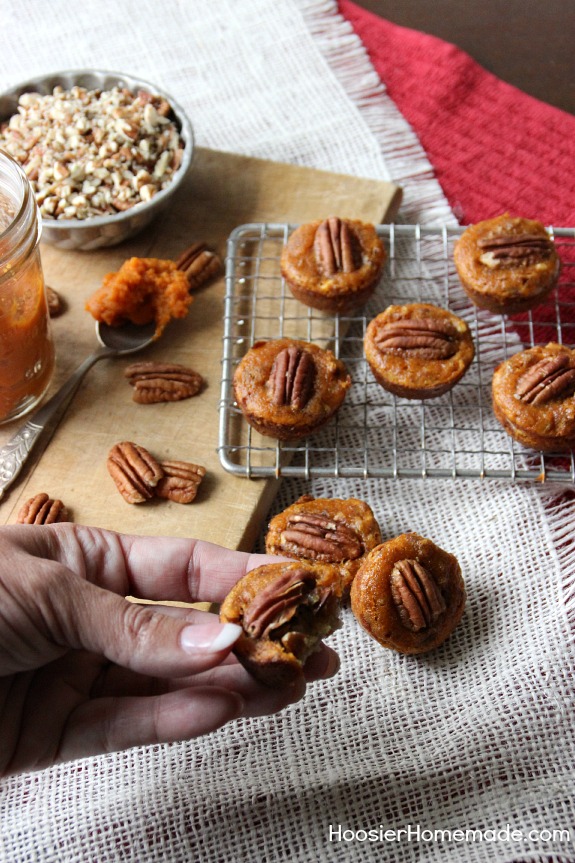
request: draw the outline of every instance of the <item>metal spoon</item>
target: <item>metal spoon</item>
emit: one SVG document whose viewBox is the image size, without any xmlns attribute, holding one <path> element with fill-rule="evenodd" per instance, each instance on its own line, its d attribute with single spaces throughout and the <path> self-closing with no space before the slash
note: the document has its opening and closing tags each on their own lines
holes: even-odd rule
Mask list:
<svg viewBox="0 0 575 863">
<path fill-rule="evenodd" d="M 96 334 L 101 346 L 84 360 L 72 375 L 62 386 L 15 434 L 0 450 L 0 499 L 19 474 L 29 456 L 31 451 L 46 429 L 55 427 L 65 412 L 85 375 L 94 364 L 101 359 L 131 354 L 146 347 L 154 340 L 155 322 L 140 326 L 128 323 L 119 327 L 111 327 L 99 321 L 96 325 Z"/>
</svg>

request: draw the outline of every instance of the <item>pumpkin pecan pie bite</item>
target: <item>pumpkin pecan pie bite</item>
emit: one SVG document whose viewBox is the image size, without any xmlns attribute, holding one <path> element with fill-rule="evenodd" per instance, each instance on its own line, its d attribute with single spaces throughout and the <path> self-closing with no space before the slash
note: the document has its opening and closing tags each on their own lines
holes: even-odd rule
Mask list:
<svg viewBox="0 0 575 863">
<path fill-rule="evenodd" d="M 517 353 L 499 365 L 494 373 L 492 381 L 492 394 L 494 414 L 508 434 L 525 446 L 539 450 L 564 452 L 575 448 L 575 351 L 557 343 L 550 343 L 544 346 L 537 346 Z"/>
<path fill-rule="evenodd" d="M 331 217 L 301 225 L 290 235 L 281 256 L 281 271 L 293 296 L 308 306 L 331 313 L 347 313 L 362 306 L 371 297 L 379 280 L 386 257 L 385 248 L 373 225 L 356 220 Z"/>
<path fill-rule="evenodd" d="M 375 378 L 382 387 L 398 396 L 410 399 L 423 399 L 437 397 L 448 391 L 462 378 L 474 358 L 475 350 L 471 333 L 465 321 L 449 311 L 430 304 L 416 303 L 405 305 L 391 305 L 368 323 L 364 339 L 365 355 Z"/>
<path fill-rule="evenodd" d="M 341 603 L 342 588 L 337 568 L 329 565 L 300 562 L 282 563 L 264 565 L 253 570 L 237 582 L 225 599 L 220 609 L 220 621 L 239 624 L 243 630 L 234 648 L 234 652 L 241 664 L 260 682 L 273 687 L 289 686 L 303 679 L 305 662 L 319 646 L 321 641 L 340 626 L 339 611 Z"/>
<path fill-rule="evenodd" d="M 464 610 L 466 595 L 460 567 L 456 557 L 440 548 L 430 540 L 410 531 L 379 545 L 366 556 L 356 575 L 351 588 L 351 604 L 354 615 L 366 631 L 383 646 L 405 654 L 418 654 L 427 652 L 437 647 L 449 637 L 460 621 Z"/>
<path fill-rule="evenodd" d="M 560 269 L 560 262 L 553 241 L 542 224 L 537 221 L 505 214 L 496 218 L 483 221 L 467 228 L 456 243 L 454 249 L 454 260 L 463 289 L 476 306 L 498 314 L 513 314 L 525 311 L 544 301 L 556 284 Z"/>
<path fill-rule="evenodd" d="M 330 420 L 340 407 L 351 384 L 351 379 L 344 364 L 330 351 L 308 342 L 285 338 L 276 340 L 256 342 L 239 363 L 234 374 L 233 385 L 235 399 L 248 423 L 261 434 L 283 440 L 296 440 L 307 436 Z"/>
<path fill-rule="evenodd" d="M 332 564 L 338 568 L 344 588 L 348 588 L 365 555 L 381 542 L 381 532 L 372 510 L 367 503 L 357 499 L 314 498 L 310 495 L 304 495 L 293 504 L 270 520 L 265 542 L 267 553 L 302 560 Z"/>
</svg>

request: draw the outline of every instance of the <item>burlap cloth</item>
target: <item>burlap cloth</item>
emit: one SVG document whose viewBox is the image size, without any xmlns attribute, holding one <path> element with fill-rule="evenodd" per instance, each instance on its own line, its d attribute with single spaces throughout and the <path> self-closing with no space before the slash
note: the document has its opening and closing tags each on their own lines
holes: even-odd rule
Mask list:
<svg viewBox="0 0 575 863">
<path fill-rule="evenodd" d="M 363 497 L 372 505 L 387 538 L 412 528 L 459 556 L 469 593 L 463 622 L 445 646 L 425 658 L 407 658 L 381 649 L 361 631 L 349 612 L 331 643 L 341 654 L 341 671 L 332 681 L 311 685 L 304 701 L 274 717 L 239 721 L 203 739 L 88 759 L 0 782 L 0 852 L 3 861 L 98 861 L 252 861 L 575 860 L 573 682 L 575 659 L 572 631 L 575 600 L 575 557 L 571 542 L 574 504 L 572 494 L 493 481 L 284 481 L 274 509 L 279 510 L 305 491 L 318 495 Z M 420 143 L 388 95 L 357 37 L 330 0 L 251 0 L 124 2 L 53 0 L 47 7 L 32 0 L 1 0 L 0 88 L 54 69 L 90 66 L 123 70 L 162 84 L 192 114 L 199 145 L 396 181 L 407 190 L 401 218 L 407 222 L 455 221 Z"/>
</svg>

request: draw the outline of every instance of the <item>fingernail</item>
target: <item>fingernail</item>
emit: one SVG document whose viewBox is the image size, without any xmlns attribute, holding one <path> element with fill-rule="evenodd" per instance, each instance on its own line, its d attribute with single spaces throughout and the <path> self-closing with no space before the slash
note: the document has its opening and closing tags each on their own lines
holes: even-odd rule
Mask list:
<svg viewBox="0 0 575 863">
<path fill-rule="evenodd" d="M 241 626 L 231 623 L 223 624 L 191 625 L 183 629 L 181 635 L 181 645 L 184 651 L 191 653 L 202 651 L 218 652 L 231 647 L 238 638 L 242 630 Z"/>
</svg>

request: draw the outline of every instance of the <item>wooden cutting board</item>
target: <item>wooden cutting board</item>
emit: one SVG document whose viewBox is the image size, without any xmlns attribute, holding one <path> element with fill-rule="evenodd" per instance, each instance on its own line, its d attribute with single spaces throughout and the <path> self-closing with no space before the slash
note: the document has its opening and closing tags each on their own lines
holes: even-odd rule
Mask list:
<svg viewBox="0 0 575 863">
<path fill-rule="evenodd" d="M 220 465 L 217 453 L 224 284 L 223 278 L 198 291 L 186 320 L 171 322 L 160 340 L 136 358 L 171 361 L 191 366 L 207 379 L 207 388 L 197 397 L 176 403 L 140 406 L 132 401 L 132 391 L 122 372 L 134 358 L 102 360 L 92 368 L 45 449 L 37 453 L 0 504 L 0 523 L 14 523 L 21 505 L 31 496 L 43 491 L 67 504 L 74 522 L 143 535 L 193 536 L 235 549 L 251 550 L 277 489 L 278 480 L 250 480 L 227 473 Z M 58 362 L 51 391 L 55 390 L 96 345 L 94 322 L 84 309 L 85 299 L 99 287 L 105 273 L 117 270 L 128 256 L 174 258 L 194 240 L 204 240 L 224 257 L 227 238 L 235 226 L 252 222 L 302 222 L 335 214 L 373 222 L 392 221 L 400 204 L 401 191 L 393 184 L 197 148 L 192 168 L 171 209 L 137 237 L 114 248 L 87 253 L 61 250 L 43 244 L 42 259 L 47 284 L 55 288 L 67 302 L 66 313 L 52 322 Z M 187 505 L 158 500 L 131 506 L 119 495 L 106 469 L 107 452 L 120 439 L 140 443 L 160 460 L 170 458 L 202 464 L 208 470 L 194 503 Z M 5 443 L 23 421 L 0 427 L 0 445 Z"/>
</svg>

